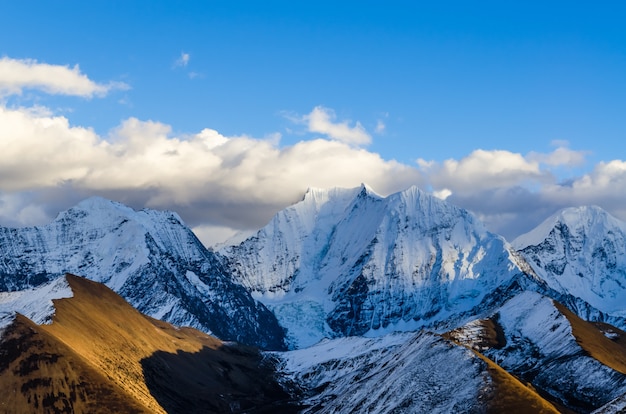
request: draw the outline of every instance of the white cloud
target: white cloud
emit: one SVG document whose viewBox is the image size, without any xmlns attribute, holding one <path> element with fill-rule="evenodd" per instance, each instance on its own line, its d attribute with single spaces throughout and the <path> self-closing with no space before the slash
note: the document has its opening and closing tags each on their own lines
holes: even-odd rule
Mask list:
<svg viewBox="0 0 626 414">
<path fill-rule="evenodd" d="M 419 167 L 428 177 L 434 188 L 439 189 L 446 188 L 454 192 L 472 192 L 480 190 L 516 185 L 530 180 L 542 181 L 548 178 L 547 172 L 541 170 L 538 162 L 527 159 L 519 154 L 501 150 L 476 150 L 460 160 L 449 159 L 441 163 L 419 159 L 417 161 Z"/>
<path fill-rule="evenodd" d="M 46 223 L 51 219 L 46 213 L 43 206 L 39 203 L 34 202 L 30 198 L 28 194 L 16 193 L 4 193 L 0 192 L 0 219 L 4 225 L 15 226 L 20 226 L 41 225 Z"/>
<path fill-rule="evenodd" d="M 452 196 L 452 191 L 446 188 L 442 188 L 444 189 L 432 191 L 434 196 L 443 200 L 447 199 L 451 194 Z"/>
<path fill-rule="evenodd" d="M 358 120 L 352 128 L 349 121 L 335 122 L 336 116 L 333 110 L 319 106 L 313 109 L 311 113 L 303 117 L 303 120 L 307 122 L 309 132 L 320 133 L 325 135 L 332 139 L 352 145 L 358 146 L 371 144 L 372 138 Z"/>
<path fill-rule="evenodd" d="M 555 198 L 563 199 L 578 200 L 586 204 L 590 204 L 596 202 L 600 202 L 620 207 L 620 210 L 626 209 L 626 161 L 620 160 L 614 160 L 607 162 L 601 162 L 597 164 L 591 172 L 575 179 L 566 185 L 550 189 Z"/>
<path fill-rule="evenodd" d="M 4 56 L 0 61 L 0 96 L 19 95 L 25 89 L 35 89 L 51 94 L 68 95 L 86 97 L 101 96 L 106 95 L 111 89 L 128 89 L 128 85 L 120 82 L 113 82 L 106 84 L 96 83 L 80 72 L 78 65 L 73 67 L 47 64 L 28 59 L 12 59 Z"/>
<path fill-rule="evenodd" d="M 561 142 L 558 148 L 556 148 L 553 152 L 546 154 L 532 152 L 526 157 L 530 160 L 554 167 L 562 166 L 569 167 L 577 167 L 583 165 L 588 152 L 584 151 L 575 151 L 568 148 L 566 142 Z"/>
<path fill-rule="evenodd" d="M 223 242 L 232 238 L 238 234 L 238 231 L 229 227 L 222 226 L 206 225 L 200 225 L 191 229 L 197 237 L 202 241 L 205 246 L 209 247 L 213 247 Z"/>
<path fill-rule="evenodd" d="M 384 122 L 378 119 L 377 124 L 375 129 L 375 133 L 380 134 L 384 133 L 386 128 L 386 126 Z"/>
<path fill-rule="evenodd" d="M 556 167 L 581 165 L 586 153 L 569 149 L 565 142 L 549 153 L 531 153 L 527 155 L 501 150 L 477 150 L 458 160 L 430 161 L 419 159 L 416 167 L 389 160 L 358 146 L 372 139 L 359 123 L 337 122 L 331 110 L 316 106 L 308 116 L 293 118 L 327 137 L 301 141 L 291 146 L 280 146 L 281 134 L 271 134 L 265 137 L 227 136 L 208 128 L 191 135 L 176 135 L 168 124 L 129 118 L 103 137 L 87 127 L 72 126 L 66 117 L 56 115 L 44 107 L 8 108 L 0 105 L 0 223 L 4 225 L 37 225 L 91 193 L 111 198 L 133 206 L 176 210 L 207 244 L 213 244 L 241 229 L 260 228 L 279 210 L 300 199 L 307 187 L 353 187 L 365 182 L 381 194 L 390 194 L 415 184 L 450 202 L 475 212 L 492 229 L 510 238 L 529 229 L 558 208 L 595 203 L 626 220 L 626 161 L 616 160 L 598 163 L 590 173 L 559 182 L 550 169 Z"/>
<path fill-rule="evenodd" d="M 188 64 L 190 59 L 190 55 L 189 53 L 181 52 L 181 54 L 179 58 L 175 61 L 174 66 L 177 67 L 186 67 Z"/>
</svg>

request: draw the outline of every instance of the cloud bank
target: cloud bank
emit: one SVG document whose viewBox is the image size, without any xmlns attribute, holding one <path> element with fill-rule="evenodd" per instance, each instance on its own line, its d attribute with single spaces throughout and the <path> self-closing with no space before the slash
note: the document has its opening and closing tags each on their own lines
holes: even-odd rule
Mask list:
<svg viewBox="0 0 626 414">
<path fill-rule="evenodd" d="M 81 199 L 95 194 L 123 202 L 137 208 L 147 207 L 176 210 L 208 245 L 221 241 L 238 230 L 256 229 L 262 226 L 279 210 L 300 199 L 308 187 L 354 187 L 366 182 L 383 196 L 415 185 L 477 214 L 490 229 L 510 239 L 531 228 L 557 209 L 570 206 L 596 204 L 626 221 L 626 160 L 608 160 L 591 167 L 589 173 L 564 179 L 556 172 L 585 165 L 588 152 L 570 149 L 567 142 L 555 142 L 555 149 L 548 153 L 521 154 L 499 149 L 477 149 L 463 158 L 438 161 L 419 159 L 411 165 L 385 159 L 365 147 L 372 142 L 372 134 L 359 122 L 339 119 L 332 109 L 316 105 L 308 115 L 287 117 L 311 136 L 291 145 L 281 145 L 281 134 L 273 133 L 265 137 L 226 136 L 210 128 L 184 135 L 173 133 L 174 127 L 160 122 L 131 118 L 124 120 L 105 135 L 100 135 L 87 126 L 72 125 L 69 119 L 43 107 L 13 108 L 0 103 L 0 225 L 11 226 L 43 224 Z M 19 94 L 25 89 L 82 97 L 103 96 L 118 85 L 97 83 L 81 73 L 78 67 L 54 66 L 31 61 L 2 58 L 0 62 L 0 94 Z M 380 120 L 373 133 L 382 133 L 386 127 Z"/>
<path fill-rule="evenodd" d="M 64 191 L 67 199 L 76 199 L 86 194 L 99 194 L 138 206 L 177 210 L 195 226 L 206 222 L 214 225 L 245 228 L 262 225 L 278 210 L 298 200 L 307 187 L 354 187 L 365 181 L 379 191 L 389 193 L 422 181 L 419 171 L 413 167 L 383 159 L 379 155 L 337 140 L 321 138 L 301 141 L 291 146 L 281 147 L 277 135 L 261 138 L 243 136 L 227 137 L 210 128 L 188 136 L 173 136 L 171 126 L 152 121 L 143 121 L 133 118 L 126 120 L 103 138 L 88 128 L 72 126 L 67 118 L 26 109 L 0 108 L 0 187 L 6 195 L 37 191 L 47 197 L 54 191 Z M 0 216 L 20 217 L 14 198 L 9 205 L 0 208 Z M 42 219 L 43 215 L 27 214 L 21 224 L 30 224 L 26 218 Z M 33 208 L 27 202 L 23 208 Z"/>
<path fill-rule="evenodd" d="M 67 118 L 32 109 L 1 107 L 0 115 L 0 222 L 12 225 L 42 224 L 62 209 L 91 194 L 98 194 L 138 207 L 178 210 L 187 222 L 202 232 L 204 241 L 212 243 L 237 230 L 261 227 L 278 210 L 300 199 L 307 187 L 353 187 L 365 182 L 382 194 L 390 194 L 415 184 L 476 213 L 494 230 L 510 237 L 534 225 L 558 208 L 583 204 L 598 204 L 622 218 L 626 217 L 626 161 L 615 160 L 598 164 L 590 173 L 564 182 L 558 182 L 551 168 L 580 165 L 586 153 L 562 146 L 547 154 L 532 153 L 524 155 L 503 150 L 476 150 L 462 159 L 437 162 L 418 159 L 415 165 L 402 164 L 338 139 L 335 130 L 328 128 L 326 137 L 304 140 L 290 146 L 281 146 L 278 134 L 260 138 L 245 136 L 227 137 L 212 129 L 205 129 L 195 134 L 175 136 L 170 125 L 131 118 L 124 121 L 105 136 L 99 136 L 90 128 L 72 126 Z"/>
</svg>

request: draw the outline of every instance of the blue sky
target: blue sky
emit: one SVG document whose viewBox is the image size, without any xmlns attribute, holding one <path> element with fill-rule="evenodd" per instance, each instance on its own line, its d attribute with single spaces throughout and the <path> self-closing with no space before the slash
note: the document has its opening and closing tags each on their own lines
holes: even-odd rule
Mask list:
<svg viewBox="0 0 626 414">
<path fill-rule="evenodd" d="M 346 2 L 22 1 L 0 3 L 0 54 L 6 69 L 0 68 L 0 97 L 5 117 L 19 117 L 21 143 L 47 141 L 37 153 L 50 162 L 0 166 L 6 180 L 0 180 L 0 223 L 7 225 L 41 224 L 85 195 L 98 194 L 134 205 L 176 210 L 209 243 L 235 230 L 260 226 L 277 210 L 298 199 L 307 186 L 353 186 L 365 181 L 384 195 L 414 184 L 475 212 L 494 230 L 512 238 L 560 207 L 596 203 L 625 220 L 626 148 L 626 5 L 618 1 L 595 4 L 579 2 Z M 93 90 L 58 89 L 54 68 L 76 69 L 65 85 L 87 78 Z M 199 146 L 185 157 L 188 172 L 159 158 L 163 153 L 181 154 L 193 142 Z M 69 146 L 76 149 L 57 165 L 47 152 Z M 67 121 L 31 137 L 30 124 L 49 125 L 46 120 Z M 222 145 L 206 144 L 202 130 L 215 130 Z M 19 134 L 0 134 L 6 148 Z M 13 156 L 27 154 L 12 143 Z M 168 149 L 154 156 L 159 144 Z M 118 165 L 116 172 L 107 170 L 112 162 Z M 25 81 L 17 73 L 31 73 Z"/>
</svg>

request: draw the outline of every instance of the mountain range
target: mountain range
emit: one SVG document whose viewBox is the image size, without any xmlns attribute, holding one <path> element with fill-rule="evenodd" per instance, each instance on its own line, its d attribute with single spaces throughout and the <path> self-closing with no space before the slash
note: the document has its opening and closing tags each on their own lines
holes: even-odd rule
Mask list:
<svg viewBox="0 0 626 414">
<path fill-rule="evenodd" d="M 364 185 L 351 189 L 309 189 L 301 201 L 278 213 L 266 226 L 239 244 L 214 251 L 204 247 L 175 212 L 139 211 L 102 198 L 90 198 L 61 214 L 47 226 L 0 230 L 0 326 L 2 341 L 14 341 L 0 353 L 0 360 L 22 361 L 11 346 L 26 331 L 58 332 L 60 304 L 75 302 L 82 285 L 100 286 L 65 273 L 77 274 L 110 287 L 155 326 L 167 322 L 197 329 L 192 336 L 205 335 L 206 348 L 227 350 L 231 340 L 240 343 L 242 364 L 254 374 L 269 376 L 267 398 L 260 400 L 240 394 L 222 397 L 233 405 L 211 406 L 198 395 L 196 403 L 210 412 L 257 412 L 279 408 L 291 412 L 619 412 L 626 409 L 626 278 L 626 225 L 596 206 L 563 209 L 530 232 L 510 242 L 490 231 L 471 213 L 413 187 L 385 198 Z M 187 356 L 170 360 L 175 366 L 186 367 L 208 350 L 181 337 L 173 348 L 155 347 L 141 352 L 142 358 L 159 355 L 149 377 L 162 379 L 158 386 L 133 385 L 125 412 L 143 411 L 189 412 L 197 387 L 164 388 L 170 352 Z M 59 339 L 92 368 L 119 376 L 114 388 L 138 375 L 135 359 L 104 366 L 96 356 L 117 346 L 108 335 L 88 343 L 78 340 L 93 323 L 80 324 L 88 313 L 106 320 L 106 311 L 78 306 L 62 308 L 74 321 Z M 6 362 L 0 366 L 0 380 L 25 388 Z M 53 380 L 39 378 L 38 404 Z M 90 388 L 82 393 L 91 396 L 83 402 L 102 398 Z M 143 401 L 147 389 L 160 395 Z M 120 321 L 118 328 L 135 331 Z M 169 332 L 182 331 L 167 324 Z M 214 363 L 206 369 L 220 371 Z M 32 408 L 35 394 L 28 394 Z"/>
<path fill-rule="evenodd" d="M 47 226 L 22 228 L 0 228 L 0 291 L 14 291 L 36 286 L 69 273 L 77 274 L 105 284 L 123 297 L 138 310 L 152 317 L 183 326 L 190 326 L 224 339 L 255 345 L 265 349 L 284 349 L 284 333 L 271 312 L 240 285 L 233 282 L 214 254 L 207 250 L 176 213 L 147 210 L 136 211 L 119 203 L 93 196 L 59 215 Z"/>
</svg>

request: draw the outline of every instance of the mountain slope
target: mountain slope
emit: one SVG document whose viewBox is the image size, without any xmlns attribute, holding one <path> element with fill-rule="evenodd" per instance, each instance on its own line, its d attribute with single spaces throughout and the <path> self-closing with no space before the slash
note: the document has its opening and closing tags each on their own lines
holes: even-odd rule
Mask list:
<svg viewBox="0 0 626 414">
<path fill-rule="evenodd" d="M 55 312 L 50 325 L 36 325 L 20 315 L 4 331 L 0 344 L 0 380 L 4 392 L 19 392 L 20 396 L 4 400 L 9 412 L 47 412 L 45 407 L 59 407 L 60 412 L 91 412 L 90 405 L 99 404 L 108 412 L 202 412 L 217 413 L 236 412 L 254 407 L 293 411 L 289 397 L 275 381 L 272 364 L 254 349 L 225 343 L 192 328 L 179 328 L 142 315 L 104 285 L 67 274 L 66 279 L 73 293 L 72 297 L 54 300 Z"/>
<path fill-rule="evenodd" d="M 283 361 L 283 368 L 293 380 L 302 385 L 308 395 L 303 403 L 307 405 L 306 413 L 345 413 L 360 412 L 393 413 L 509 412 L 524 413 L 556 413 L 555 408 L 532 390 L 492 363 L 469 350 L 428 332 L 392 334 L 376 338 L 360 338 L 354 337 L 326 340 L 312 347 L 283 353 L 280 357 Z"/>
<path fill-rule="evenodd" d="M 517 238 L 512 244 L 525 258 L 539 276 L 554 290 L 577 297 L 603 312 L 613 316 L 622 318 L 626 317 L 626 223 L 620 221 L 598 207 L 580 207 L 565 209 L 550 217 L 532 231 Z"/>
<path fill-rule="evenodd" d="M 15 291 L 38 285 L 61 276 L 67 272 L 81 274 L 95 281 L 102 282 L 117 292 L 143 313 L 180 325 L 191 326 L 216 335 L 225 340 L 233 340 L 270 349 L 282 349 L 284 334 L 272 313 L 252 298 L 244 288 L 233 282 L 213 254 L 205 248 L 175 213 L 149 210 L 135 211 L 118 203 L 95 197 L 81 202 L 75 207 L 63 212 L 49 225 L 29 228 L 0 228 L 0 291 Z"/>
<path fill-rule="evenodd" d="M 0 411 L 6 413 L 25 414 L 59 412 L 94 413 L 109 413 L 113 411 L 123 413 L 148 413 L 152 412 L 87 363 L 70 348 L 43 330 L 24 316 L 18 315 L 7 327 L 0 340 Z"/>
<path fill-rule="evenodd" d="M 616 341 L 620 331 L 603 324 L 601 329 L 579 318 L 562 305 L 549 298 L 534 292 L 523 292 L 505 303 L 486 321 L 475 321 L 447 334 L 452 338 L 482 353 L 503 368 L 530 383 L 536 388 L 549 395 L 552 400 L 576 412 L 588 412 L 601 407 L 626 392 L 626 347 Z"/>
<path fill-rule="evenodd" d="M 486 304 L 499 301 L 501 294 L 523 274 L 503 238 L 488 232 L 470 213 L 414 188 L 384 198 L 363 186 L 353 189 L 309 190 L 302 201 L 278 213 L 267 226 L 241 244 L 220 251 L 236 279 L 274 312 L 282 325 L 286 328 L 292 347 L 308 346 L 325 337 L 356 335 L 379 335 L 396 330 L 413 330 L 479 313 Z"/>
</svg>

